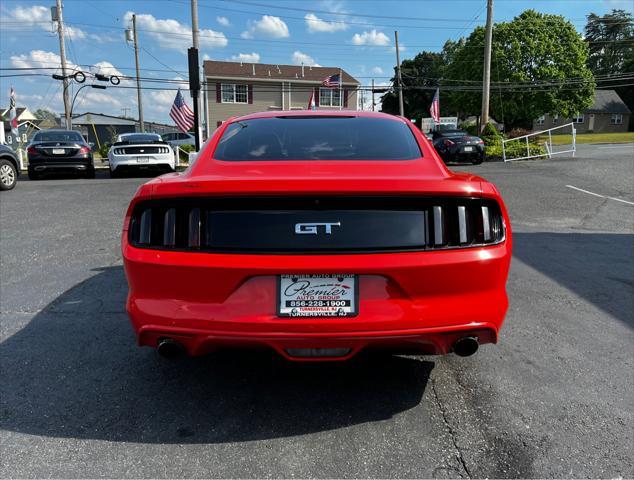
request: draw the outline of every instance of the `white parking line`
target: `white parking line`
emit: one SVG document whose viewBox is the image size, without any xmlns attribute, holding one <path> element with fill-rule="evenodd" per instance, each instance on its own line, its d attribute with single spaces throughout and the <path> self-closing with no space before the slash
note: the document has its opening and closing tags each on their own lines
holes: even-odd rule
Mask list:
<svg viewBox="0 0 634 480">
<path fill-rule="evenodd" d="M 566 187 L 591 195 L 601 198 L 604 198 L 620 202 L 631 205 L 634 205 L 634 202 L 632 202 L 614 197 L 608 196 L 606 196 L 599 194 L 586 190 L 570 185 L 566 185 Z"/>
</svg>

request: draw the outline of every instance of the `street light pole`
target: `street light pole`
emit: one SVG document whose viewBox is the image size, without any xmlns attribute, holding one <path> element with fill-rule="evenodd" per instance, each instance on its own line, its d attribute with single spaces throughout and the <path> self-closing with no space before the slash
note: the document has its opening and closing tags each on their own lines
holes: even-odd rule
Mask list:
<svg viewBox="0 0 634 480">
<path fill-rule="evenodd" d="M 139 126 L 140 132 L 145 132 L 143 113 L 141 88 L 140 73 L 137 32 L 136 25 L 136 14 L 132 14 L 133 37 L 135 56 L 136 71 L 137 95 L 138 106 Z"/>
<path fill-rule="evenodd" d="M 87 87 L 90 86 L 91 88 L 98 89 L 102 89 L 102 90 L 107 88 L 106 86 L 95 84 L 84 84 L 78 89 L 77 90 L 73 97 L 72 102 L 70 108 L 70 113 L 71 119 L 73 113 L 75 101 L 78 96 L 78 95 L 82 89 Z"/>
<path fill-rule="evenodd" d="M 480 132 L 483 131 L 489 120 L 489 108 L 490 86 L 491 54 L 492 33 L 493 13 L 493 0 L 487 0 L 487 15 L 485 35 L 484 69 L 483 76 L 483 86 L 482 105 L 480 125 Z"/>
<path fill-rule="evenodd" d="M 395 31 L 395 47 L 396 51 L 397 71 L 398 88 L 399 100 L 399 112 L 400 116 L 404 116 L 403 90 L 403 86 L 401 72 L 399 48 L 398 39 L 398 33 L 399 32 Z"/>
<path fill-rule="evenodd" d="M 190 76 L 194 75 L 197 77 L 193 83 L 190 77 L 190 86 L 194 109 L 194 117 L 195 143 L 196 151 L 200 150 L 201 143 L 200 110 L 200 77 L 198 60 L 199 42 L 198 7 L 198 0 L 191 0 L 192 32 L 192 40 L 193 52 L 189 54 L 189 72 Z M 195 65 L 192 65 L 192 61 L 195 61 Z"/>
<path fill-rule="evenodd" d="M 67 74 L 66 55 L 65 49 L 64 30 L 62 7 L 62 0 L 56 0 L 56 14 L 58 37 L 59 35 L 61 65 L 63 80 L 63 100 L 64 104 L 66 128 L 70 130 L 72 126 L 69 90 L 69 79 Z"/>
</svg>

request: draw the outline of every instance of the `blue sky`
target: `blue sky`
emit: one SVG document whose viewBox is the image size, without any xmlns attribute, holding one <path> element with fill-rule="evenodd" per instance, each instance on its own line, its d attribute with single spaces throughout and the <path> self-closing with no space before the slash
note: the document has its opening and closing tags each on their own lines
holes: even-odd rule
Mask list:
<svg viewBox="0 0 634 480">
<path fill-rule="evenodd" d="M 485 24 L 486 0 L 275 0 L 199 0 L 199 21 L 201 32 L 201 58 L 280 64 L 299 64 L 341 67 L 368 86 L 373 77 L 377 84 L 387 84 L 395 63 L 394 30 L 398 30 L 402 59 L 412 57 L 421 50 L 439 50 L 445 41 L 469 34 L 476 25 Z M 186 78 L 186 48 L 191 45 L 191 16 L 189 0 L 64 0 L 64 20 L 68 27 L 66 43 L 68 62 L 77 68 L 109 74 L 134 75 L 134 52 L 124 39 L 124 30 L 130 26 L 131 12 L 137 13 L 142 77 L 172 80 Z M 41 68 L 58 66 L 59 44 L 50 21 L 50 10 L 53 0 L 31 2 L 4 0 L 0 4 L 0 68 L 39 68 L 30 72 L 50 75 L 54 71 Z M 495 0 L 494 21 L 509 20 L 527 8 L 565 16 L 581 31 L 588 13 L 603 14 L 615 8 L 633 11 L 633 0 Z M 63 111 L 60 82 L 46 76 L 0 78 L 0 105 L 7 106 L 9 86 L 13 86 L 16 92 L 18 106 L 27 106 L 32 110 L 44 107 L 57 112 Z M 120 115 L 127 108 L 127 113 L 136 116 L 136 94 L 133 88 L 110 88 L 103 90 L 85 88 L 78 96 L 75 113 L 89 111 Z M 169 123 L 168 113 L 175 94 L 175 83 L 166 84 L 145 82 L 158 90 L 143 90 L 145 119 Z M 132 82 L 122 81 L 121 87 L 133 87 Z M 2 75 L 12 74 L 21 72 L 2 70 Z"/>
</svg>

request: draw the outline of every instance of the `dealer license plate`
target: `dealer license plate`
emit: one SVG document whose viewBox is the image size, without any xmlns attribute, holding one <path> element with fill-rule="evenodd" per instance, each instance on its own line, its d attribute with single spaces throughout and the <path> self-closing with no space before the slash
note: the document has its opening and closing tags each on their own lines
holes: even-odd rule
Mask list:
<svg viewBox="0 0 634 480">
<path fill-rule="evenodd" d="M 65 154 L 65 149 L 52 149 L 52 153 L 56 155 L 63 154 Z"/>
<path fill-rule="evenodd" d="M 137 162 L 140 163 L 148 163 L 150 158 L 146 156 L 147 157 L 137 157 Z"/>
<path fill-rule="evenodd" d="M 465 146 L 463 150 L 466 152 L 471 152 L 475 149 L 471 146 Z"/>
<path fill-rule="evenodd" d="M 349 317 L 358 315 L 358 279 L 356 275 L 347 274 L 339 275 L 282 275 L 278 276 L 277 309 L 278 316 L 297 317 Z"/>
</svg>

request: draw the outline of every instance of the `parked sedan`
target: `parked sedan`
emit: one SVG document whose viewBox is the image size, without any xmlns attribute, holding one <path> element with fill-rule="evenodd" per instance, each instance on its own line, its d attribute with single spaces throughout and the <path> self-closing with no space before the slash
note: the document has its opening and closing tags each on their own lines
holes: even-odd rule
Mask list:
<svg viewBox="0 0 634 480">
<path fill-rule="evenodd" d="M 119 135 L 110 149 L 108 153 L 110 172 L 111 177 L 116 177 L 126 172 L 134 171 L 151 170 L 162 172 L 170 172 L 175 170 L 175 162 L 174 153 L 170 145 L 165 142 L 160 135 L 153 133 L 130 133 Z"/>
<path fill-rule="evenodd" d="M 48 173 L 78 173 L 88 178 L 95 178 L 95 173 L 92 150 L 79 132 L 70 130 L 62 130 L 53 129 L 36 132 L 27 148 L 28 162 L 28 175 L 30 179 L 35 180 Z"/>
<path fill-rule="evenodd" d="M 177 146 L 188 145 L 195 146 L 195 137 L 189 133 L 179 132 L 173 132 L 173 133 L 162 134 L 162 139 L 172 146 Z"/>
<path fill-rule="evenodd" d="M 19 163 L 14 151 L 10 147 L 0 144 L 0 190 L 10 190 L 15 187 L 19 173 Z"/>
<path fill-rule="evenodd" d="M 433 144 L 445 163 L 450 162 L 470 162 L 474 164 L 479 164 L 483 162 L 484 158 L 484 141 L 478 137 L 469 135 L 466 131 L 453 129 L 435 131 L 433 134 Z"/>
</svg>

